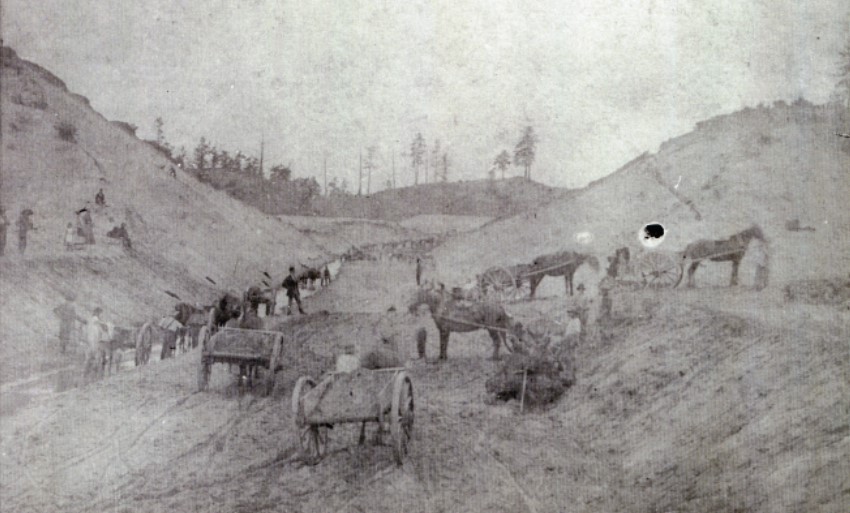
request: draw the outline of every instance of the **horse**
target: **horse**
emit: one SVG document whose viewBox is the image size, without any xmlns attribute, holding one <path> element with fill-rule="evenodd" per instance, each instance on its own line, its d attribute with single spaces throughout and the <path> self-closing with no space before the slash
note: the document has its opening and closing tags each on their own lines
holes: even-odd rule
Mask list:
<svg viewBox="0 0 850 513">
<path fill-rule="evenodd" d="M 573 278 L 576 271 L 583 263 L 587 263 L 595 271 L 599 271 L 599 264 L 598 260 L 595 256 L 571 251 L 563 251 L 555 253 L 542 255 L 534 259 L 527 272 L 531 288 L 530 297 L 534 297 L 536 289 L 545 276 L 563 276 L 565 280 L 566 290 L 569 295 L 573 296 Z"/>
<path fill-rule="evenodd" d="M 319 269 L 302 264 L 300 265 L 305 269 L 297 275 L 297 279 L 300 283 L 304 283 L 308 289 L 313 290 L 315 289 L 315 280 L 322 280 L 322 273 Z"/>
<path fill-rule="evenodd" d="M 732 271 L 730 281 L 730 287 L 738 285 L 738 272 L 740 263 L 746 253 L 750 240 L 755 239 L 764 242 L 765 238 L 761 229 L 756 223 L 748 228 L 731 236 L 727 239 L 717 240 L 700 239 L 687 245 L 681 256 L 684 261 L 691 260 L 688 270 L 688 282 L 687 287 L 694 288 L 694 274 L 703 260 L 707 259 L 717 262 L 732 261 Z"/>
<path fill-rule="evenodd" d="M 411 313 L 415 313 L 422 304 L 427 304 L 440 336 L 440 347 L 439 360 L 446 360 L 449 337 L 451 332 L 467 332 L 486 329 L 493 342 L 493 349 L 492 360 L 498 360 L 500 347 L 505 341 L 506 333 L 511 329 L 512 321 L 502 306 L 495 303 L 485 302 L 462 302 L 453 300 L 449 294 L 443 289 L 436 289 L 432 287 L 420 287 L 417 291 L 408 308 Z M 424 357 L 424 351 L 420 352 L 419 357 Z M 419 349 L 424 350 L 424 343 Z"/>
<path fill-rule="evenodd" d="M 215 302 L 210 312 L 209 326 L 213 332 L 218 328 L 225 325 L 230 319 L 239 318 L 242 314 L 242 301 L 235 295 L 228 293 Z"/>
<path fill-rule="evenodd" d="M 263 289 L 257 286 L 252 286 L 248 288 L 243 297 L 243 301 L 244 305 L 255 313 L 258 313 L 259 305 L 264 303 L 268 315 L 273 315 L 275 308 L 275 298 L 278 290 L 270 288 Z"/>
</svg>

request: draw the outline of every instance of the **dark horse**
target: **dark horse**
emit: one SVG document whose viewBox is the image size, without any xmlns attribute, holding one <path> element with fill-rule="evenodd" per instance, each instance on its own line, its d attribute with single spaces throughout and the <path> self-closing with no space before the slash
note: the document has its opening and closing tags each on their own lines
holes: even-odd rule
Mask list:
<svg viewBox="0 0 850 513">
<path fill-rule="evenodd" d="M 455 301 L 445 290 L 431 287 L 423 287 L 418 289 L 409 307 L 410 313 L 415 313 L 420 305 L 427 304 L 440 335 L 440 349 L 439 360 L 447 360 L 447 351 L 450 332 L 467 332 L 486 329 L 493 342 L 493 360 L 499 359 L 500 344 L 504 343 L 507 332 L 511 329 L 512 323 L 510 318 L 502 307 L 496 303 L 478 302 L 463 302 Z M 424 357 L 424 343 L 420 348 L 420 357 Z"/>
<path fill-rule="evenodd" d="M 302 269 L 297 276 L 298 281 L 306 286 L 309 290 L 315 290 L 315 280 L 322 280 L 322 272 L 318 269 L 304 264 L 300 264 Z"/>
<path fill-rule="evenodd" d="M 573 296 L 573 278 L 577 268 L 586 262 L 595 270 L 599 271 L 599 262 L 595 256 L 569 251 L 562 251 L 556 253 L 538 256 L 533 262 L 527 272 L 527 275 L 530 282 L 531 291 L 530 295 L 533 299 L 537 287 L 545 276 L 563 276 L 565 280 L 566 290 L 569 295 Z"/>
<path fill-rule="evenodd" d="M 754 224 L 745 230 L 734 235 L 727 239 L 717 240 L 700 239 L 688 245 L 682 255 L 683 261 L 691 261 L 688 271 L 688 287 L 694 287 L 694 273 L 704 259 L 718 262 L 725 261 L 732 261 L 732 272 L 729 286 L 738 286 L 738 272 L 740 263 L 743 258 L 752 239 L 765 240 L 763 232 L 758 225 Z"/>
</svg>

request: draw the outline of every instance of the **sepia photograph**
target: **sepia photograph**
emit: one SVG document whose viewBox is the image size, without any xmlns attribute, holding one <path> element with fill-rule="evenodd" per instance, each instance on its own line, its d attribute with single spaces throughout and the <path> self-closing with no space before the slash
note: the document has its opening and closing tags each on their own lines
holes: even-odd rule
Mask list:
<svg viewBox="0 0 850 513">
<path fill-rule="evenodd" d="M 0 19 L 0 513 L 375 513 L 848 513 L 850 506 L 850 6 L 847 0 L 739 0 L 408 0 L 146 0 L 1 0 Z"/>
</svg>

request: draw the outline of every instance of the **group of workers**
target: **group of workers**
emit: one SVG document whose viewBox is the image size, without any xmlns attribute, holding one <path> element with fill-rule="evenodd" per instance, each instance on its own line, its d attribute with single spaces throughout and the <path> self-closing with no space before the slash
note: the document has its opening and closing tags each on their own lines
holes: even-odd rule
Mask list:
<svg viewBox="0 0 850 513">
<path fill-rule="evenodd" d="M 76 212 L 76 226 L 69 222 L 66 227 L 63 240 L 66 251 L 82 245 L 95 245 L 94 224 L 89 207 L 84 207 Z M 27 247 L 28 232 L 36 230 L 33 221 L 34 210 L 25 207 L 20 213 L 16 222 L 18 234 L 18 250 L 20 254 L 24 254 Z M 10 223 L 6 215 L 5 208 L 0 205 L 0 256 L 4 256 L 7 239 L 7 233 Z M 120 227 L 116 227 L 106 235 L 121 240 L 125 248 L 131 248 L 129 235 L 127 231 L 126 224 L 122 223 Z M 102 187 L 95 196 L 95 203 L 98 208 L 107 206 L 104 192 Z"/>
</svg>

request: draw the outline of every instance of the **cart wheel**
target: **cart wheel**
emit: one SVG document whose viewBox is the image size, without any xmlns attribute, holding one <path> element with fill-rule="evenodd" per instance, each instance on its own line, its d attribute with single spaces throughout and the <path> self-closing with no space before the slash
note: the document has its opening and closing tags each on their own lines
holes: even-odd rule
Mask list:
<svg viewBox="0 0 850 513">
<path fill-rule="evenodd" d="M 517 292 L 515 279 L 512 273 L 508 270 L 502 267 L 498 267 L 487 270 L 481 277 L 481 286 L 483 295 L 489 299 L 503 303 L 515 298 Z"/>
<path fill-rule="evenodd" d="M 265 387 L 264 392 L 266 396 L 271 395 L 274 389 L 275 384 L 276 370 L 281 356 L 283 339 L 282 340 L 282 335 L 278 335 L 275 339 L 271 357 L 269 363 L 268 373 L 265 378 Z"/>
<path fill-rule="evenodd" d="M 199 361 L 198 374 L 198 391 L 201 392 L 206 390 L 207 388 L 211 372 L 211 363 L 202 351 L 200 357 Z"/>
<path fill-rule="evenodd" d="M 414 399 L 412 383 L 406 372 L 401 371 L 395 376 L 394 381 L 390 419 L 390 427 L 393 439 L 394 454 L 397 464 L 402 465 L 404 456 L 408 453 L 408 447 L 412 434 L 414 419 Z"/>
<path fill-rule="evenodd" d="M 296 428 L 300 429 L 305 426 L 306 422 L 302 403 L 303 395 L 308 391 L 316 386 L 315 380 L 307 376 L 301 376 L 297 381 L 293 391 L 291 401 L 293 417 Z"/>
<path fill-rule="evenodd" d="M 307 457 L 310 463 L 314 464 L 323 458 L 327 450 L 328 440 L 328 430 L 326 426 L 312 425 L 307 423 L 302 401 L 305 393 L 316 386 L 315 382 L 311 377 L 302 376 L 297 380 L 292 396 L 292 408 L 296 429 L 299 434 L 299 442 L 304 453 Z"/>
<path fill-rule="evenodd" d="M 327 426 L 313 425 L 309 425 L 301 428 L 299 438 L 300 444 L 309 464 L 317 464 L 326 455 L 329 437 Z"/>
<path fill-rule="evenodd" d="M 644 255 L 640 261 L 640 272 L 644 280 L 644 286 L 654 288 L 658 288 L 675 287 L 681 281 L 684 270 L 676 258 L 666 253 L 658 252 L 652 252 Z"/>
</svg>

